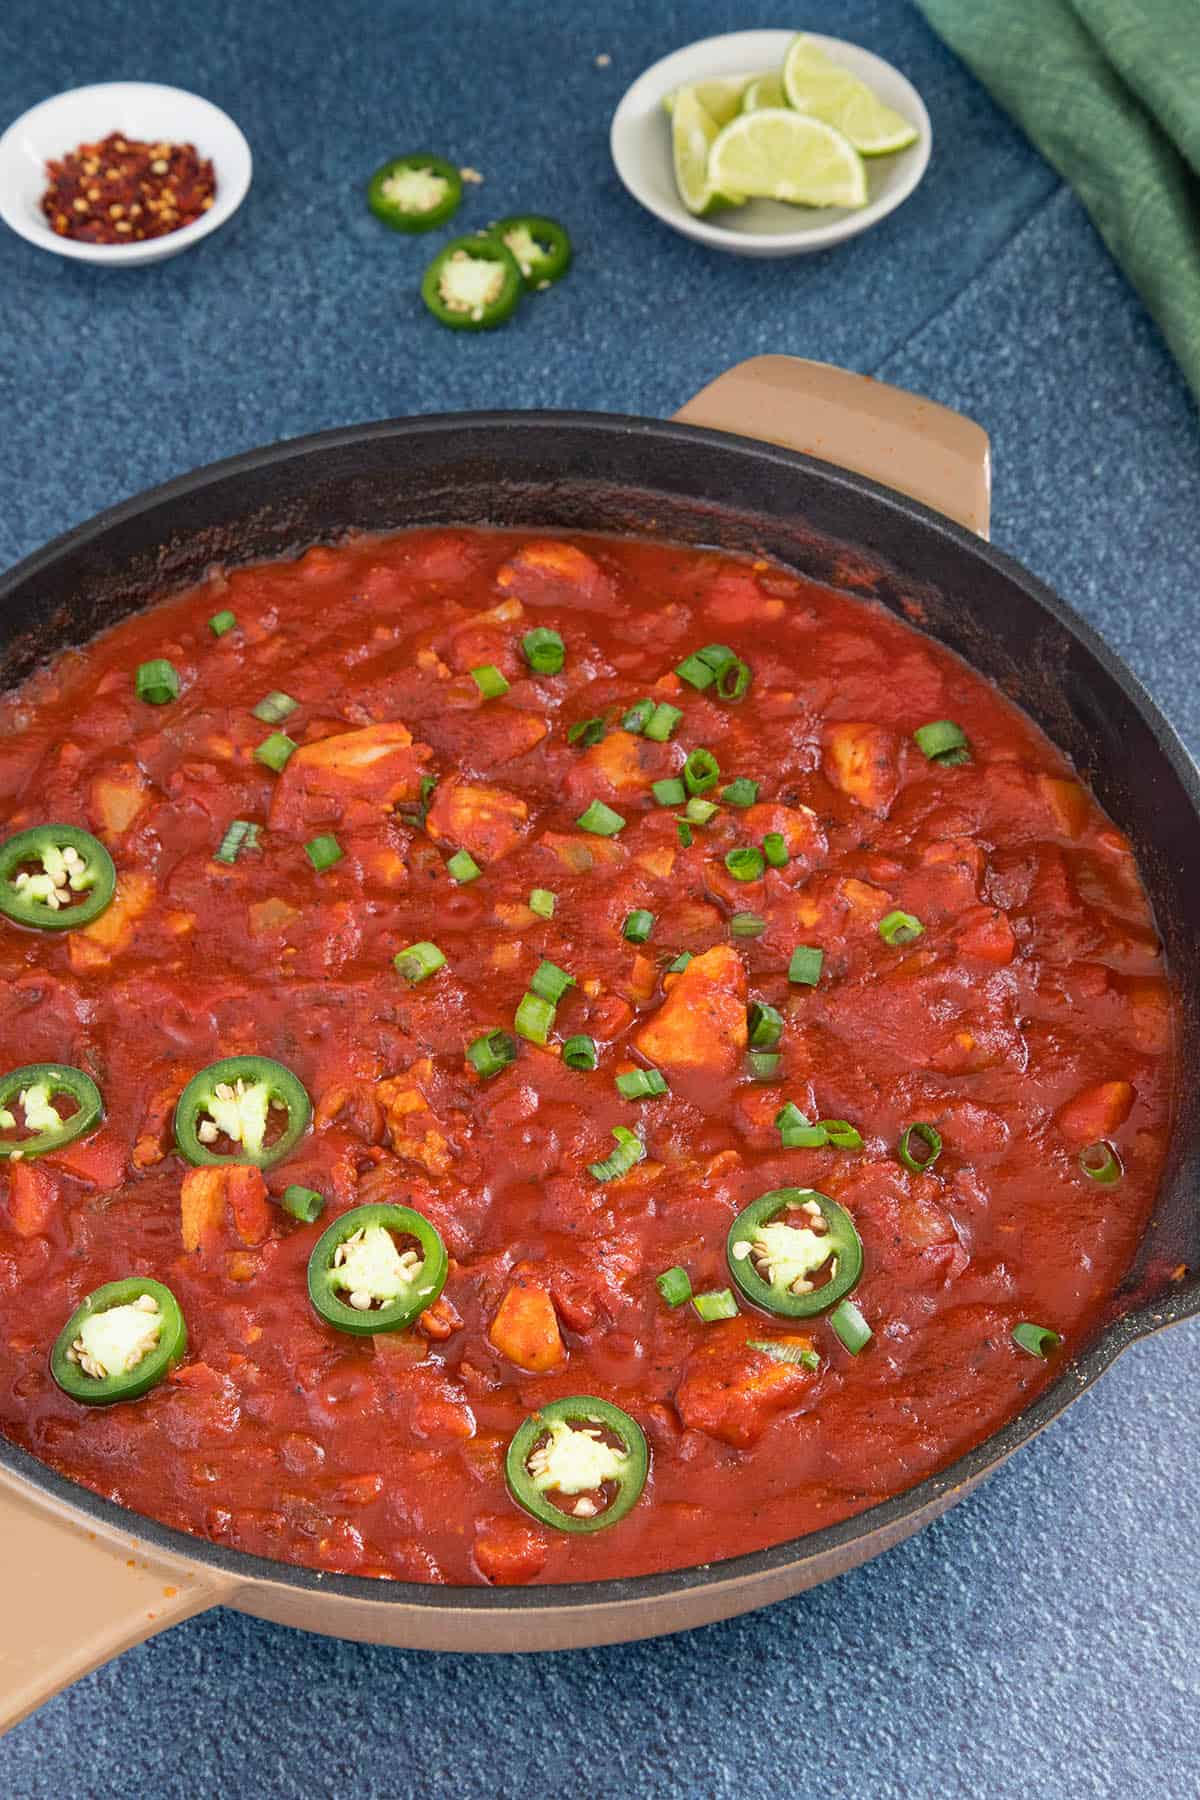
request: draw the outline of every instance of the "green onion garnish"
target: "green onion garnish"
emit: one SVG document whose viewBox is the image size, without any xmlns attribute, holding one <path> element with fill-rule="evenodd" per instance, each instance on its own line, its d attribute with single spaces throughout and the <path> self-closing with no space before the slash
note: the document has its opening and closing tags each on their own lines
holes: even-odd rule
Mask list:
<svg viewBox="0 0 1200 1800">
<path fill-rule="evenodd" d="M 494 665 L 481 665 L 469 671 L 481 695 L 485 698 L 497 698 L 508 692 L 510 685 L 500 670 Z"/>
<path fill-rule="evenodd" d="M 1113 1185 L 1121 1179 L 1123 1172 L 1122 1164 L 1113 1146 L 1106 1141 L 1100 1140 L 1085 1147 L 1079 1154 L 1078 1160 L 1080 1168 L 1090 1179 L 1102 1185 Z"/>
<path fill-rule="evenodd" d="M 136 694 L 141 700 L 157 705 L 165 704 L 178 698 L 180 691 L 180 678 L 171 661 L 159 658 L 140 664 L 135 675 Z"/>
<path fill-rule="evenodd" d="M 783 1030 L 783 1017 L 777 1010 L 766 1003 L 755 1001 L 749 1006 L 747 1018 L 748 1042 L 751 1049 L 772 1049 L 779 1043 Z"/>
<path fill-rule="evenodd" d="M 656 1279 L 656 1287 L 663 1300 L 672 1307 L 677 1307 L 692 1297 L 692 1289 L 690 1279 L 683 1267 L 675 1266 L 660 1274 Z"/>
<path fill-rule="evenodd" d="M 465 884 L 481 876 L 483 870 L 466 850 L 458 850 L 447 860 L 446 867 L 449 875 L 457 884 Z"/>
<path fill-rule="evenodd" d="M 305 844 L 305 851 L 315 871 L 320 873 L 336 865 L 344 857 L 344 852 L 335 836 L 331 834 L 321 834 Z"/>
<path fill-rule="evenodd" d="M 533 912 L 544 919 L 549 919 L 554 916 L 556 901 L 556 896 L 553 891 L 542 888 L 536 888 L 530 891 L 528 905 Z"/>
<path fill-rule="evenodd" d="M 800 945 L 794 949 L 788 966 L 788 980 L 794 984 L 816 986 L 821 975 L 824 951 L 815 947 Z"/>
<path fill-rule="evenodd" d="M 692 798 L 687 801 L 684 813 L 685 822 L 696 824 L 707 824 L 719 811 L 719 806 L 714 802 L 698 798 Z"/>
<path fill-rule="evenodd" d="M 285 1187 L 281 1200 L 282 1209 L 302 1223 L 314 1223 L 323 1211 L 326 1203 L 324 1197 L 314 1190 L 295 1184 Z"/>
<path fill-rule="evenodd" d="M 915 1173 L 921 1173 L 933 1166 L 941 1154 L 942 1140 L 936 1128 L 931 1123 L 918 1121 L 906 1127 L 899 1141 L 897 1152 L 899 1159 L 906 1168 Z M 915 1155 L 912 1147 L 914 1139 L 924 1144 L 927 1153 L 922 1157 L 919 1153 Z"/>
<path fill-rule="evenodd" d="M 521 648 L 527 662 L 535 672 L 545 674 L 557 674 L 563 669 L 565 657 L 565 645 L 560 633 L 549 628 L 537 627 L 526 633 L 521 640 Z"/>
<path fill-rule="evenodd" d="M 829 1323 L 846 1350 L 856 1356 L 871 1340 L 873 1333 L 858 1307 L 849 1299 L 843 1299 L 829 1315 Z"/>
<path fill-rule="evenodd" d="M 748 847 L 741 847 L 729 851 L 724 858 L 725 867 L 734 878 L 743 882 L 751 882 L 761 879 L 764 871 L 764 860 L 762 852 L 756 848 Z"/>
<path fill-rule="evenodd" d="M 617 1145 L 607 1158 L 589 1165 L 589 1171 L 598 1182 L 604 1182 L 624 1176 L 646 1156 L 645 1147 L 638 1135 L 626 1127 L 618 1126 L 611 1131 Z"/>
<path fill-rule="evenodd" d="M 864 1148 L 862 1134 L 846 1120 L 820 1120 L 819 1124 L 826 1134 L 830 1145 L 838 1149 L 855 1150 Z"/>
<path fill-rule="evenodd" d="M 668 741 L 683 715 L 681 710 L 665 702 L 659 702 L 644 729 L 644 736 L 649 740 L 663 742 Z"/>
<path fill-rule="evenodd" d="M 278 691 L 270 692 L 252 708 L 252 716 L 266 723 L 275 724 L 281 723 L 297 710 L 300 703 L 285 693 Z"/>
<path fill-rule="evenodd" d="M 606 722 L 601 716 L 575 722 L 568 728 L 567 737 L 569 744 L 579 744 L 585 748 L 594 746 L 602 740 L 606 731 Z"/>
<path fill-rule="evenodd" d="M 410 803 L 412 810 L 402 809 L 399 815 L 408 826 L 420 830 L 424 830 L 431 800 L 437 785 L 437 777 L 430 775 L 422 778 L 419 799 L 414 803 Z"/>
<path fill-rule="evenodd" d="M 752 1080 L 765 1082 L 775 1079 L 782 1057 L 776 1052 L 752 1051 L 748 1052 L 746 1062 L 747 1072 Z"/>
<path fill-rule="evenodd" d="M 738 1316 L 738 1307 L 731 1290 L 727 1288 L 721 1290 L 711 1291 L 694 1296 L 692 1303 L 697 1315 L 705 1322 L 713 1322 Z"/>
<path fill-rule="evenodd" d="M 254 752 L 255 759 L 277 772 L 281 772 L 298 746 L 290 737 L 277 731 L 257 746 Z"/>
<path fill-rule="evenodd" d="M 435 973 L 445 965 L 446 958 L 437 945 L 429 941 L 418 941 L 396 953 L 393 959 L 396 970 L 404 979 L 413 984 L 420 982 Z"/>
<path fill-rule="evenodd" d="M 623 937 L 630 942 L 643 943 L 649 939 L 655 922 L 655 915 L 646 909 L 636 909 L 627 915 L 622 930 Z"/>
<path fill-rule="evenodd" d="M 651 791 L 657 803 L 664 806 L 684 805 L 686 799 L 686 791 L 682 780 L 675 778 L 666 778 L 653 782 Z"/>
<path fill-rule="evenodd" d="M 569 1038 L 565 1041 L 562 1051 L 562 1059 L 565 1065 L 572 1070 L 584 1072 L 594 1070 L 597 1066 L 598 1056 L 596 1042 L 589 1036 L 581 1034 Z"/>
<path fill-rule="evenodd" d="M 918 746 L 929 760 L 947 766 L 968 762 L 970 758 L 968 740 L 958 725 L 948 719 L 928 723 L 918 728 L 913 735 Z"/>
<path fill-rule="evenodd" d="M 214 614 L 208 621 L 209 629 L 215 637 L 219 638 L 235 627 L 237 622 L 235 614 L 231 611 L 226 609 Z"/>
<path fill-rule="evenodd" d="M 575 985 L 574 977 L 551 961 L 543 960 L 539 964 L 530 981 L 530 989 L 532 993 L 545 999 L 556 1006 L 569 988 Z"/>
<path fill-rule="evenodd" d="M 696 795 L 706 792 L 716 784 L 720 775 L 719 765 L 714 755 L 706 748 L 695 748 L 687 755 L 683 770 L 683 777 L 689 793 Z"/>
<path fill-rule="evenodd" d="M 691 848 L 693 841 L 693 834 L 690 824 L 685 820 L 677 818 L 676 823 L 678 840 L 682 848 Z"/>
<path fill-rule="evenodd" d="M 633 1100 L 658 1096 L 668 1092 L 668 1083 L 658 1070 L 647 1070 L 639 1068 L 617 1076 L 614 1083 L 623 1098 Z"/>
<path fill-rule="evenodd" d="M 810 1122 L 806 1117 L 790 1100 L 777 1113 L 774 1121 L 780 1135 L 782 1146 L 786 1148 L 817 1148 L 825 1146 L 828 1140 L 824 1126 Z"/>
<path fill-rule="evenodd" d="M 667 967 L 666 973 L 678 973 L 683 971 L 693 958 L 693 953 L 685 951 L 679 954 Z"/>
<path fill-rule="evenodd" d="M 924 926 L 916 916 L 900 910 L 894 910 L 881 919 L 878 928 L 879 934 L 889 946 L 898 946 L 913 941 L 923 934 Z"/>
<path fill-rule="evenodd" d="M 1051 1329 L 1032 1322 L 1022 1321 L 1014 1327 L 1011 1334 L 1013 1341 L 1024 1351 L 1043 1360 L 1061 1345 L 1062 1339 L 1060 1334 Z"/>
<path fill-rule="evenodd" d="M 656 704 L 652 698 L 647 697 L 639 701 L 627 711 L 621 720 L 621 728 L 633 734 L 642 734 L 654 713 Z"/>
<path fill-rule="evenodd" d="M 734 651 L 724 645 L 710 645 L 687 657 L 676 669 L 675 673 L 702 692 L 717 681 L 719 675 L 738 660 Z"/>
<path fill-rule="evenodd" d="M 722 789 L 720 798 L 726 803 L 743 808 L 751 806 L 757 802 L 759 791 L 759 782 L 739 777 Z"/>
<path fill-rule="evenodd" d="M 731 703 L 740 701 L 748 690 L 752 677 L 750 666 L 738 658 L 718 675 L 716 690 L 721 699 Z"/>
<path fill-rule="evenodd" d="M 623 829 L 626 823 L 625 818 L 603 802 L 597 800 L 592 802 L 578 818 L 576 822 L 580 828 L 593 834 L 607 837 L 615 835 Z"/>
<path fill-rule="evenodd" d="M 218 849 L 214 854 L 214 859 L 225 864 L 233 864 L 242 850 L 251 850 L 259 848 L 257 824 L 241 820 L 233 820 L 225 833 Z"/>
<path fill-rule="evenodd" d="M 753 938 L 762 935 L 766 928 L 766 921 L 762 916 L 752 912 L 746 911 L 733 914 L 730 919 L 730 932 L 735 937 Z"/>
<path fill-rule="evenodd" d="M 789 856 L 786 841 L 781 833 L 774 832 L 766 834 L 762 842 L 763 853 L 767 863 L 773 867 L 783 867 L 789 862 Z"/>
<path fill-rule="evenodd" d="M 466 1055 L 481 1079 L 490 1079 L 516 1059 L 517 1045 L 514 1038 L 507 1032 L 501 1029 L 493 1029 L 472 1041 L 466 1048 Z"/>
<path fill-rule="evenodd" d="M 747 1340 L 746 1347 L 759 1351 L 778 1363 L 802 1366 L 816 1371 L 820 1366 L 820 1356 L 813 1350 L 794 1344 L 768 1340 Z"/>
<path fill-rule="evenodd" d="M 517 1034 L 533 1042 L 544 1045 L 547 1041 L 550 1029 L 554 1022 L 556 1009 L 555 1004 L 538 993 L 526 992 L 516 1009 L 514 1024 Z"/>
</svg>

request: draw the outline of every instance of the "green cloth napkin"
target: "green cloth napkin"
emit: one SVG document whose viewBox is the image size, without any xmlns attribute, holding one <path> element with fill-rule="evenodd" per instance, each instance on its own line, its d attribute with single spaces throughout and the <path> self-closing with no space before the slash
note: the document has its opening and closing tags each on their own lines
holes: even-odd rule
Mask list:
<svg viewBox="0 0 1200 1800">
<path fill-rule="evenodd" d="M 1195 395 L 1200 401 L 1200 0 L 917 0 L 928 19 L 1079 195 L 1106 243 L 1155 316 Z"/>
</svg>

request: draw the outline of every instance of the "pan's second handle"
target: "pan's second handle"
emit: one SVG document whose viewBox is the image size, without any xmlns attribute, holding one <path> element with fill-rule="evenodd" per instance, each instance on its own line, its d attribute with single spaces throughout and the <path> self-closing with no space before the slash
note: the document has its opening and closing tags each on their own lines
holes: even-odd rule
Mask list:
<svg viewBox="0 0 1200 1800">
<path fill-rule="evenodd" d="M 0 1732 L 7 1730 L 59 1690 L 136 1643 L 225 1599 L 231 1590 L 222 1577 L 147 1553 L 135 1538 L 103 1538 L 67 1512 L 59 1512 L 7 1476 L 0 1477 Z"/>
<path fill-rule="evenodd" d="M 708 385 L 674 416 L 681 422 L 713 428 L 798 450 L 868 477 L 916 499 L 986 537 L 990 518 L 990 453 L 988 436 L 978 424 L 935 402 L 847 370 L 786 355 L 763 355 L 739 364 Z"/>
</svg>

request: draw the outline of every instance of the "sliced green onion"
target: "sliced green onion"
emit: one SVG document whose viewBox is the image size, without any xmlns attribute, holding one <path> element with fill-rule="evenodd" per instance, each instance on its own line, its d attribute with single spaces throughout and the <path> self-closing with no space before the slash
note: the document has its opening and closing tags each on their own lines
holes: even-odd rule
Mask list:
<svg viewBox="0 0 1200 1800">
<path fill-rule="evenodd" d="M 568 728 L 567 737 L 570 744 L 579 744 L 585 748 L 594 746 L 602 740 L 606 731 L 606 721 L 601 717 L 594 717 L 581 721 L 577 721 Z"/>
<path fill-rule="evenodd" d="M 651 791 L 657 803 L 664 806 L 684 805 L 686 799 L 686 791 L 682 780 L 677 778 L 664 778 L 653 783 Z"/>
<path fill-rule="evenodd" d="M 732 914 L 730 921 L 730 930 L 734 937 L 754 938 L 762 935 L 766 928 L 766 921 L 762 916 L 752 912 L 745 911 Z"/>
<path fill-rule="evenodd" d="M 573 1070 L 583 1072 L 594 1070 L 597 1066 L 598 1056 L 596 1042 L 589 1036 L 582 1034 L 568 1038 L 565 1042 L 562 1051 L 562 1060 L 567 1067 Z"/>
<path fill-rule="evenodd" d="M 781 833 L 772 832 L 765 835 L 762 841 L 763 854 L 766 861 L 772 867 L 783 867 L 789 862 L 789 856 L 786 841 Z"/>
<path fill-rule="evenodd" d="M 1102 1185 L 1113 1185 L 1122 1178 L 1123 1170 L 1120 1160 L 1113 1146 L 1106 1141 L 1098 1140 L 1084 1148 L 1079 1154 L 1078 1160 L 1080 1168 L 1090 1179 Z"/>
<path fill-rule="evenodd" d="M 482 875 L 483 871 L 467 850 L 458 850 L 446 862 L 447 872 L 454 881 L 460 885 L 473 881 Z"/>
<path fill-rule="evenodd" d="M 480 665 L 469 671 L 481 695 L 485 698 L 499 698 L 510 690 L 510 684 L 500 670 L 494 665 Z"/>
<path fill-rule="evenodd" d="M 676 824 L 678 840 L 681 846 L 686 849 L 693 845 L 693 833 L 690 825 L 686 820 L 677 819 Z"/>
<path fill-rule="evenodd" d="M 940 720 L 928 723 L 918 728 L 913 735 L 918 746 L 929 760 L 947 766 L 964 763 L 970 760 L 968 740 L 959 726 L 950 720 Z"/>
<path fill-rule="evenodd" d="M 1049 1328 L 1032 1322 L 1022 1321 L 1014 1327 L 1011 1334 L 1013 1341 L 1024 1351 L 1043 1360 L 1062 1344 L 1062 1335 Z"/>
<path fill-rule="evenodd" d="M 702 692 L 710 686 L 729 668 L 737 664 L 738 660 L 734 651 L 724 645 L 710 645 L 686 658 L 676 669 L 676 673 Z"/>
<path fill-rule="evenodd" d="M 411 811 L 403 810 L 399 813 L 405 823 L 418 830 L 424 830 L 431 800 L 437 785 L 437 777 L 429 775 L 422 778 L 419 799 Z"/>
<path fill-rule="evenodd" d="M 310 1224 L 316 1221 L 325 1209 L 325 1198 L 319 1192 L 297 1184 L 291 1184 L 285 1188 L 281 1200 L 281 1204 L 284 1211 L 301 1222 Z"/>
<path fill-rule="evenodd" d="M 488 1079 L 496 1075 L 516 1059 L 517 1045 L 514 1038 L 507 1032 L 501 1029 L 494 1029 L 476 1038 L 467 1046 L 466 1055 L 481 1079 Z"/>
<path fill-rule="evenodd" d="M 612 1134 L 616 1142 L 616 1147 L 607 1158 L 589 1165 L 589 1171 L 598 1182 L 604 1182 L 624 1176 L 646 1156 L 645 1147 L 638 1135 L 624 1126 L 613 1127 Z"/>
<path fill-rule="evenodd" d="M 550 1030 L 554 1023 L 556 1008 L 553 1002 L 534 992 L 526 992 L 517 1007 L 514 1019 L 514 1027 L 518 1035 L 538 1044 L 546 1044 Z"/>
<path fill-rule="evenodd" d="M 757 1350 L 764 1354 L 777 1363 L 802 1366 L 816 1371 L 820 1366 L 820 1357 L 815 1351 L 798 1345 L 769 1340 L 747 1340 L 746 1348 Z"/>
<path fill-rule="evenodd" d="M 895 909 L 880 920 L 878 928 L 879 934 L 888 945 L 897 946 L 913 941 L 923 934 L 924 926 L 917 916 Z"/>
<path fill-rule="evenodd" d="M 738 1316 L 738 1307 L 731 1290 L 727 1287 L 721 1290 L 711 1291 L 694 1296 L 692 1304 L 698 1316 L 706 1323 L 713 1322 Z"/>
<path fill-rule="evenodd" d="M 344 852 L 335 836 L 331 834 L 321 834 L 305 844 L 305 851 L 315 871 L 321 873 L 335 865 L 344 857 Z"/>
<path fill-rule="evenodd" d="M 939 1158 L 942 1148 L 942 1138 L 931 1123 L 918 1121 L 906 1127 L 899 1141 L 897 1152 L 899 1159 L 906 1168 L 915 1173 L 921 1173 L 931 1168 Z M 912 1146 L 914 1138 L 926 1146 L 927 1153 L 923 1158 L 913 1152 Z"/>
<path fill-rule="evenodd" d="M 719 765 L 714 755 L 705 748 L 695 748 L 687 755 L 683 770 L 683 777 L 689 793 L 696 795 L 706 792 L 716 784 L 720 776 Z"/>
<path fill-rule="evenodd" d="M 759 783 L 750 779 L 739 777 L 722 789 L 720 798 L 726 803 L 742 808 L 749 807 L 757 802 L 759 791 Z"/>
<path fill-rule="evenodd" d="M 722 700 L 732 703 L 742 699 L 750 686 L 752 675 L 749 665 L 737 658 L 719 673 L 716 686 L 716 692 Z"/>
<path fill-rule="evenodd" d="M 660 1274 L 656 1279 L 657 1290 L 665 1302 L 672 1307 L 677 1307 L 692 1298 L 692 1288 L 690 1279 L 683 1267 L 675 1266 Z"/>
<path fill-rule="evenodd" d="M 683 715 L 681 710 L 668 703 L 660 702 L 656 707 L 649 721 L 644 728 L 644 736 L 649 740 L 663 742 L 668 741 Z"/>
<path fill-rule="evenodd" d="M 538 627 L 526 633 L 521 640 L 522 651 L 529 666 L 536 672 L 544 674 L 557 674 L 564 667 L 565 653 L 564 641 L 558 632 L 548 628 Z"/>
<path fill-rule="evenodd" d="M 446 958 L 438 946 L 430 941 L 418 941 L 397 952 L 393 959 L 396 970 L 408 982 L 415 984 L 427 978 L 445 966 Z"/>
<path fill-rule="evenodd" d="M 299 746 L 284 733 L 274 733 L 257 746 L 254 752 L 255 759 L 277 772 L 281 771 Z"/>
<path fill-rule="evenodd" d="M 774 1079 L 778 1071 L 781 1060 L 779 1053 L 751 1050 L 747 1056 L 747 1072 L 752 1080 L 766 1082 Z"/>
<path fill-rule="evenodd" d="M 641 1068 L 616 1076 L 615 1084 L 622 1097 L 632 1100 L 659 1096 L 669 1091 L 667 1081 L 657 1069 L 646 1070 Z"/>
<path fill-rule="evenodd" d="M 209 629 L 215 637 L 219 638 L 235 627 L 237 622 L 235 614 L 227 609 L 214 614 L 208 621 Z"/>
<path fill-rule="evenodd" d="M 873 1332 L 858 1307 L 850 1299 L 843 1299 L 829 1315 L 829 1322 L 844 1348 L 852 1355 L 857 1355 L 871 1340 Z"/>
<path fill-rule="evenodd" d="M 788 980 L 794 984 L 816 986 L 821 975 L 824 952 L 819 948 L 810 946 L 800 945 L 793 950 L 788 969 Z"/>
<path fill-rule="evenodd" d="M 170 661 L 160 658 L 145 662 L 138 667 L 135 678 L 136 695 L 143 701 L 157 705 L 165 704 L 178 698 L 180 691 L 180 679 L 177 671 Z"/>
<path fill-rule="evenodd" d="M 685 951 L 679 954 L 667 967 L 666 973 L 679 973 L 685 969 L 693 958 L 693 953 Z"/>
<path fill-rule="evenodd" d="M 777 1112 L 774 1123 L 779 1131 L 782 1146 L 786 1148 L 817 1148 L 825 1146 L 828 1141 L 827 1134 L 823 1126 L 811 1122 L 790 1100 Z"/>
<path fill-rule="evenodd" d="M 530 891 L 528 905 L 533 912 L 544 919 L 551 919 L 554 915 L 556 904 L 556 896 L 553 891 L 542 888 L 536 888 Z"/>
<path fill-rule="evenodd" d="M 755 1001 L 749 1006 L 747 1020 L 748 1042 L 751 1049 L 772 1049 L 779 1043 L 783 1030 L 783 1019 L 779 1011 L 764 1002 Z"/>
<path fill-rule="evenodd" d="M 580 828 L 593 834 L 607 837 L 615 835 L 623 829 L 626 823 L 625 818 L 603 802 L 597 800 L 592 802 L 578 818 L 576 822 Z"/>
<path fill-rule="evenodd" d="M 214 860 L 229 865 L 235 863 L 241 851 L 259 849 L 257 824 L 242 820 L 233 820 L 227 829 L 217 850 L 214 854 Z"/>
<path fill-rule="evenodd" d="M 764 859 L 761 851 L 751 847 L 741 847 L 729 851 L 724 858 L 725 867 L 734 878 L 743 882 L 751 882 L 761 879 L 764 871 Z"/>
<path fill-rule="evenodd" d="M 836 1148 L 850 1150 L 858 1150 L 863 1148 L 863 1139 L 861 1133 L 846 1120 L 820 1120 L 819 1124 L 826 1134 L 829 1144 Z"/>
<path fill-rule="evenodd" d="M 656 704 L 652 698 L 647 697 L 639 701 L 625 713 L 621 720 L 621 728 L 633 734 L 642 734 L 654 714 Z"/>
<path fill-rule="evenodd" d="M 622 930 L 623 937 L 630 942 L 642 943 L 648 940 L 652 932 L 656 916 L 650 911 L 643 909 L 636 909 L 627 915 Z"/>
<path fill-rule="evenodd" d="M 543 960 L 539 964 L 530 981 L 530 992 L 546 1000 L 556 1006 L 569 988 L 575 985 L 574 977 L 551 961 Z"/>
<path fill-rule="evenodd" d="M 273 690 L 252 708 L 252 716 L 266 723 L 275 724 L 281 723 L 297 710 L 300 703 L 285 693 Z"/>
<path fill-rule="evenodd" d="M 686 822 L 703 825 L 709 823 L 714 816 L 719 812 L 719 806 L 714 802 L 698 798 L 692 798 L 687 801 L 683 815 Z"/>
</svg>

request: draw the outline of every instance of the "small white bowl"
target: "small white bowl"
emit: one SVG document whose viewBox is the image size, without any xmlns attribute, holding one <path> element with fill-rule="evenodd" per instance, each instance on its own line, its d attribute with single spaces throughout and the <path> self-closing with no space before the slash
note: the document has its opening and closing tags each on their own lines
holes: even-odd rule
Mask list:
<svg viewBox="0 0 1200 1800">
<path fill-rule="evenodd" d="M 781 70 L 794 31 L 760 30 L 728 34 L 697 42 L 671 54 L 645 71 L 624 94 L 613 119 L 609 144 L 618 176 L 631 195 L 666 224 L 701 243 L 735 254 L 776 258 L 824 249 L 865 231 L 896 208 L 916 188 L 928 164 L 932 143 L 931 122 L 918 92 L 896 68 L 864 49 L 838 39 L 810 34 L 832 59 L 866 81 L 881 99 L 917 127 L 919 139 L 905 150 L 883 157 L 865 158 L 869 203 L 861 209 L 809 209 L 761 199 L 706 219 L 689 213 L 678 194 L 673 167 L 670 122 L 661 105 L 665 96 L 680 85 L 717 78 Z"/>
<path fill-rule="evenodd" d="M 180 254 L 220 227 L 239 208 L 251 181 L 252 159 L 249 145 L 237 125 L 217 105 L 183 90 L 154 83 L 110 82 L 65 91 L 32 107 L 0 136 L 0 218 L 20 236 L 40 248 L 83 261 L 115 267 L 142 265 Z M 193 143 L 199 156 L 213 162 L 216 190 L 213 206 L 196 222 L 161 237 L 124 244 L 102 245 L 65 238 L 53 232 L 39 205 L 48 185 L 46 161 L 69 153 L 82 143 L 96 141 L 115 131 L 135 140 Z"/>
</svg>

